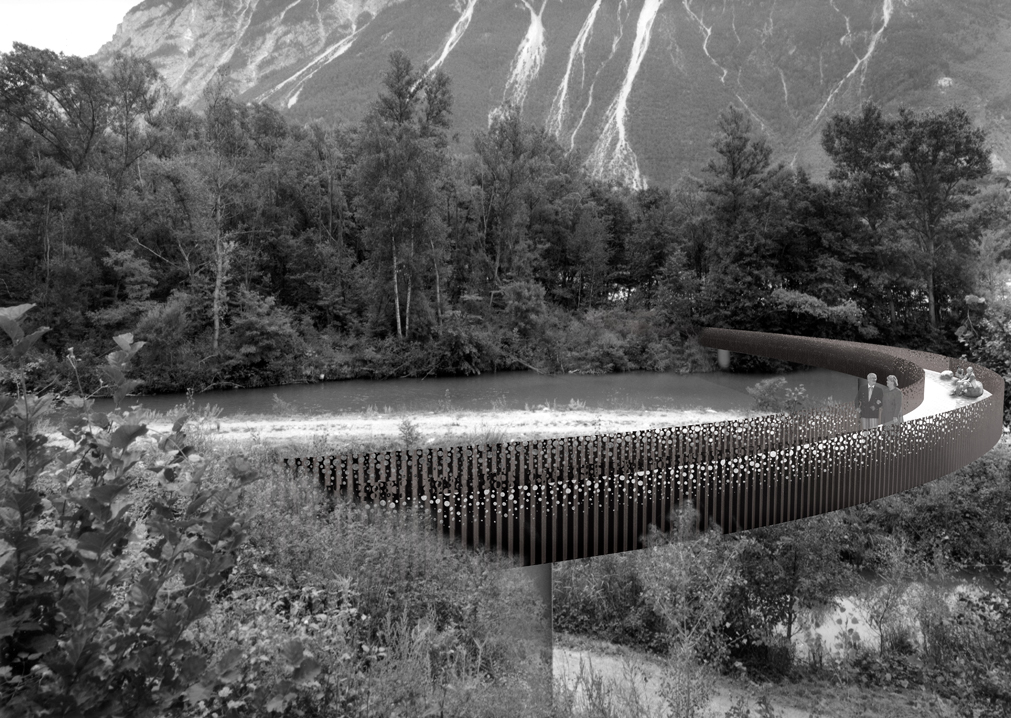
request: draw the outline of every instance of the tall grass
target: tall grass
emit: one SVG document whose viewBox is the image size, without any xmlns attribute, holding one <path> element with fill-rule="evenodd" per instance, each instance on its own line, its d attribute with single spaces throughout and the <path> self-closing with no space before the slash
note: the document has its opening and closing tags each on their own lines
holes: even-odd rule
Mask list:
<svg viewBox="0 0 1011 718">
<path fill-rule="evenodd" d="M 313 476 L 291 474 L 280 467 L 278 450 L 253 441 L 241 449 L 251 469 L 263 476 L 241 499 L 247 539 L 227 595 L 203 626 L 204 644 L 219 659 L 238 649 L 246 659 L 240 686 L 284 679 L 284 646 L 296 638 L 320 666 L 312 686 L 301 687 L 294 703 L 307 715 L 408 715 L 485 716 L 548 715 L 547 692 L 550 670 L 542 650 L 543 625 L 537 595 L 504 558 L 452 544 L 434 531 L 426 515 L 354 504 L 320 491 Z M 316 437 L 301 449 L 316 455 L 324 437 Z"/>
</svg>

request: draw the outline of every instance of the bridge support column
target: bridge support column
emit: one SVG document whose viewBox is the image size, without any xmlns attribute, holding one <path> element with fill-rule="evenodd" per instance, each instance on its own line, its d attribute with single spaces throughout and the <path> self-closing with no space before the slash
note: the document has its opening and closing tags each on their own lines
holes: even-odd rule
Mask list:
<svg viewBox="0 0 1011 718">
<path fill-rule="evenodd" d="M 725 349 L 718 349 L 717 352 L 718 363 L 721 368 L 725 369 L 729 368 L 730 364 L 730 351 Z"/>
<path fill-rule="evenodd" d="M 552 687 L 553 681 L 553 630 L 552 563 L 510 569 L 513 573 L 532 583 L 537 594 L 544 606 L 544 614 L 542 618 L 542 629 L 539 636 L 541 645 L 542 654 L 547 662 L 544 689 L 545 700 L 549 706 L 553 693 Z"/>
</svg>

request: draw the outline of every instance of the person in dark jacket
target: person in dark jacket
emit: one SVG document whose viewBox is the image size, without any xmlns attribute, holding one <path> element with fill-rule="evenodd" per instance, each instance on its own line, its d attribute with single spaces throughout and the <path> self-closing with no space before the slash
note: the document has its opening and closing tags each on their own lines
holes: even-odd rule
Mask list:
<svg viewBox="0 0 1011 718">
<path fill-rule="evenodd" d="M 883 401 L 880 420 L 882 426 L 886 428 L 894 428 L 903 421 L 902 408 L 902 393 L 898 386 L 897 376 L 889 375 L 886 380 L 887 389 L 883 391 Z"/>
<path fill-rule="evenodd" d="M 866 430 L 879 426 L 880 414 L 883 403 L 883 390 L 877 383 L 876 373 L 868 373 L 866 381 L 860 380 L 855 405 L 858 409 L 861 422 L 861 429 Z"/>
</svg>

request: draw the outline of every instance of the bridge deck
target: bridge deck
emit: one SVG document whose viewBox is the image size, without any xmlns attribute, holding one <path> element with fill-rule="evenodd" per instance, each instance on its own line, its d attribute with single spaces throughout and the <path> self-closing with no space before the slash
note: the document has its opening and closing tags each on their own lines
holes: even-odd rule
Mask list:
<svg viewBox="0 0 1011 718">
<path fill-rule="evenodd" d="M 705 330 L 699 340 L 706 346 L 773 357 L 862 376 L 871 371 L 899 376 L 907 420 L 897 431 L 861 431 L 851 404 L 785 415 L 761 416 L 732 421 L 488 445 L 461 446 L 295 459 L 294 465 L 316 475 L 321 484 L 352 499 L 391 508 L 424 510 L 452 539 L 513 554 L 529 565 L 635 550 L 651 524 L 667 531 L 672 510 L 689 502 L 698 510 L 700 528 L 718 525 L 725 531 L 747 530 L 833 511 L 897 493 L 943 476 L 985 454 L 1002 434 L 1004 379 L 982 366 L 972 365 L 988 394 L 975 400 L 947 397 L 945 385 L 927 374 L 951 368 L 962 362 L 933 354 L 857 343 L 727 330 Z"/>
<path fill-rule="evenodd" d="M 990 392 L 984 390 L 984 394 L 980 397 L 973 399 L 959 396 L 955 397 L 950 396 L 952 381 L 941 381 L 939 372 L 928 370 L 924 370 L 925 377 L 923 401 L 920 406 L 905 415 L 904 419 L 909 422 L 927 416 L 932 416 L 959 408 L 991 396 Z"/>
</svg>

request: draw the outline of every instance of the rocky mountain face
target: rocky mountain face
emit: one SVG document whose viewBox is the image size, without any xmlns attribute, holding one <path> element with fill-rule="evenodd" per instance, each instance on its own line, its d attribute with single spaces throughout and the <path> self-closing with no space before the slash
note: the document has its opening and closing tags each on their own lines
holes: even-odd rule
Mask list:
<svg viewBox="0 0 1011 718">
<path fill-rule="evenodd" d="M 99 61 L 121 50 L 150 58 L 186 103 L 199 104 L 204 86 L 220 71 L 229 77 L 240 99 L 272 104 L 299 121 L 327 117 L 357 122 L 375 98 L 391 52 L 400 48 L 417 63 L 444 70 L 453 79 L 454 129 L 464 146 L 504 102 L 519 106 L 526 121 L 544 125 L 565 146 L 579 153 L 592 173 L 638 186 L 668 183 L 704 164 L 717 114 L 731 102 L 744 109 L 772 143 L 780 160 L 801 163 L 819 177 L 826 168 L 818 137 L 822 124 L 834 113 L 855 110 L 865 99 L 893 108 L 941 109 L 956 103 L 966 107 L 989 134 L 996 168 L 1005 170 L 1011 159 L 1011 3 L 1006 0 L 145 0 L 127 14 L 113 39 L 99 52 Z"/>
</svg>

